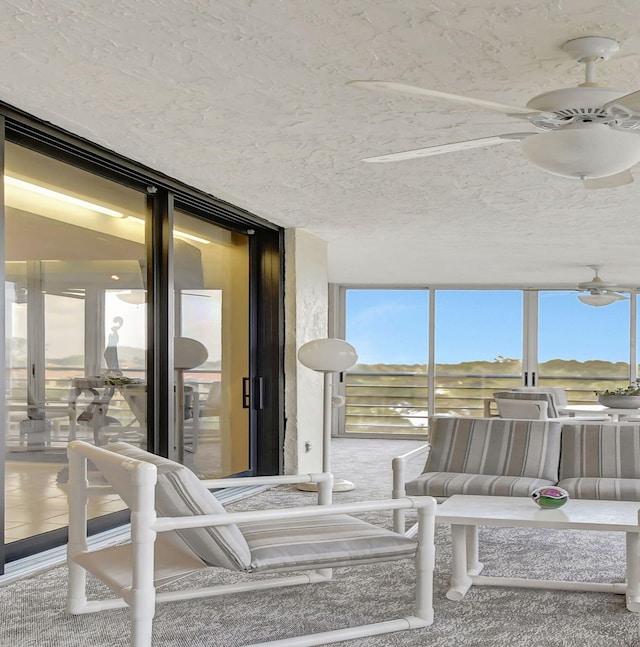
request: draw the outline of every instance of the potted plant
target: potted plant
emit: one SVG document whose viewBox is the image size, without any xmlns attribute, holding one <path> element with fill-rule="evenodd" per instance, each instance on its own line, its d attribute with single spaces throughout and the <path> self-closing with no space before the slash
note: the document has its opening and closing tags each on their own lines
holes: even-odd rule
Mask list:
<svg viewBox="0 0 640 647">
<path fill-rule="evenodd" d="M 595 393 L 598 397 L 599 403 L 605 406 L 613 408 L 630 408 L 628 409 L 640 408 L 640 382 L 633 382 L 627 386 L 609 390 L 597 391 Z"/>
</svg>

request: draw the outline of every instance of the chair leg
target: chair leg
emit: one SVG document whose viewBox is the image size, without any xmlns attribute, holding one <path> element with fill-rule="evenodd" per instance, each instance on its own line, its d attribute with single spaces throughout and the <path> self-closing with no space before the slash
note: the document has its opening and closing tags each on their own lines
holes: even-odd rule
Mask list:
<svg viewBox="0 0 640 647">
<path fill-rule="evenodd" d="M 88 486 L 87 477 L 87 463 L 86 459 L 76 454 L 69 454 L 69 539 L 67 549 L 67 561 L 69 573 L 66 608 L 69 614 L 80 614 L 87 606 L 86 588 L 86 570 L 74 561 L 74 555 L 87 550 L 87 490 Z"/>
<path fill-rule="evenodd" d="M 134 614 L 133 607 L 131 611 L 132 615 L 132 647 L 151 647 L 152 641 L 153 617 L 154 619 L 153 607 L 150 614 L 145 607 L 148 605 L 142 605 L 142 609 L 138 608 Z"/>
<path fill-rule="evenodd" d="M 87 604 L 86 589 L 86 570 L 71 560 L 68 561 L 68 586 L 66 606 L 67 613 L 72 614 L 80 614 L 85 609 Z"/>
<path fill-rule="evenodd" d="M 426 508 L 419 508 L 418 513 L 418 547 L 415 560 L 416 570 L 416 608 L 415 615 L 428 624 L 432 624 L 434 619 L 433 600 L 433 576 L 435 564 L 434 528 L 435 522 L 433 513 L 428 513 Z"/>
</svg>

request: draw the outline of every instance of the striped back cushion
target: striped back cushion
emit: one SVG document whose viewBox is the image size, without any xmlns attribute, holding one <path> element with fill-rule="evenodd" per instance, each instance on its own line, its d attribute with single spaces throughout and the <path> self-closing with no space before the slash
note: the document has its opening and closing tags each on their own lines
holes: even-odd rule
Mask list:
<svg viewBox="0 0 640 647">
<path fill-rule="evenodd" d="M 154 464 L 157 469 L 157 482 L 155 490 L 155 505 L 158 516 L 175 517 L 226 513 L 223 506 L 190 469 L 174 461 L 150 453 L 124 442 L 109 443 L 105 448 L 111 451 L 136 460 L 144 461 Z M 224 526 L 184 529 L 176 531 L 194 553 L 208 564 L 234 570 L 247 570 L 251 563 L 250 549 L 240 529 L 234 524 Z M 113 484 L 116 490 L 120 489 L 117 484 Z"/>
<path fill-rule="evenodd" d="M 423 472 L 445 472 L 528 477 L 557 481 L 560 452 L 561 425 L 557 422 L 541 420 L 513 420 L 496 418 L 440 417 L 431 419 L 430 432 L 431 447 Z"/>
<path fill-rule="evenodd" d="M 560 479 L 589 477 L 600 478 L 617 478 L 640 479 L 640 423 L 603 423 L 564 424 L 562 428 L 562 441 Z"/>
<path fill-rule="evenodd" d="M 507 392 L 498 392 L 493 394 L 494 399 L 534 400 L 541 400 L 547 402 L 547 416 L 550 418 L 555 418 L 559 416 L 553 395 L 548 392 L 541 392 L 527 391 L 525 392 L 509 391 Z"/>
</svg>

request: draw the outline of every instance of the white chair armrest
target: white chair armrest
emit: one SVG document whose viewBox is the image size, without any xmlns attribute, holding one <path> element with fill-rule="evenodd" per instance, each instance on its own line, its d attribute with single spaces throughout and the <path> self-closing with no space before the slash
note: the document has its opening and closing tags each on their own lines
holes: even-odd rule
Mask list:
<svg viewBox="0 0 640 647">
<path fill-rule="evenodd" d="M 332 473 L 316 473 L 292 475 L 281 475 L 250 477 L 244 477 L 202 480 L 202 484 L 209 489 L 217 489 L 233 487 L 262 486 L 260 485 L 272 487 L 280 485 L 303 483 L 313 483 L 317 484 L 318 504 L 325 505 L 332 503 L 332 497 L 333 483 L 334 479 Z"/>
<path fill-rule="evenodd" d="M 431 497 L 406 497 L 399 499 L 393 499 L 333 504 L 321 506 L 306 506 L 295 508 L 249 511 L 207 515 L 196 515 L 188 517 L 158 517 L 153 524 L 153 529 L 158 532 L 163 532 L 180 529 L 280 520 L 307 518 L 329 515 L 350 514 L 383 510 L 410 509 L 423 509 L 428 514 L 435 514 L 436 506 L 436 500 Z"/>
<path fill-rule="evenodd" d="M 200 481 L 208 488 L 224 488 L 251 485 L 270 485 L 272 486 L 284 484 L 311 483 L 319 483 L 327 481 L 333 476 L 329 473 L 312 473 L 308 474 L 286 475 L 261 476 L 253 477 L 238 477 L 215 479 L 208 479 Z"/>
</svg>

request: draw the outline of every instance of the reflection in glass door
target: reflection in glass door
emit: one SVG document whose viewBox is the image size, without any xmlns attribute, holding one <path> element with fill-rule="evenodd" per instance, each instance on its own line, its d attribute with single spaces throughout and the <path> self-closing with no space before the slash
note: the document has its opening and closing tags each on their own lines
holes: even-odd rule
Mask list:
<svg viewBox="0 0 640 647">
<path fill-rule="evenodd" d="M 436 318 L 435 323 L 435 402 L 434 413 L 443 414 L 482 416 L 492 412 L 488 409 L 492 395 L 496 391 L 519 387 L 522 383 L 522 337 L 523 297 L 520 290 L 436 290 L 435 295 Z"/>
<path fill-rule="evenodd" d="M 145 436 L 131 433 L 131 414 L 123 398 L 117 377 L 130 360 L 136 358 L 137 379 L 144 380 L 146 344 L 143 337 L 110 349 L 114 325 L 120 330 L 120 341 L 140 324 L 140 317 L 132 317 L 127 303 L 118 298 L 144 288 L 146 195 L 8 142 L 6 146 L 5 193 L 5 253 L 6 397 L 5 446 L 6 453 L 5 544 L 17 546 L 46 531 L 63 538 L 67 521 L 67 443 L 74 438 L 98 444 L 126 436 L 144 446 Z M 114 495 L 94 499 L 88 514 L 93 518 L 122 509 L 122 502 Z"/>
<path fill-rule="evenodd" d="M 182 448 L 182 460 L 204 478 L 212 478 L 245 472 L 251 468 L 249 434 L 249 400 L 260 409 L 261 383 L 249 384 L 249 239 L 247 235 L 230 231 L 177 210 L 174 216 L 174 246 L 175 324 L 176 337 L 198 343 L 202 354 L 192 359 L 180 352 L 183 347 L 176 343 L 176 428 Z"/>
<path fill-rule="evenodd" d="M 538 358 L 537 385 L 541 387 L 561 387 L 566 390 L 569 404 L 595 403 L 594 391 L 614 388 L 628 384 L 630 371 L 630 300 L 620 300 L 604 307 L 594 307 L 580 303 L 575 292 L 563 291 L 540 291 L 538 309 Z"/>
</svg>

